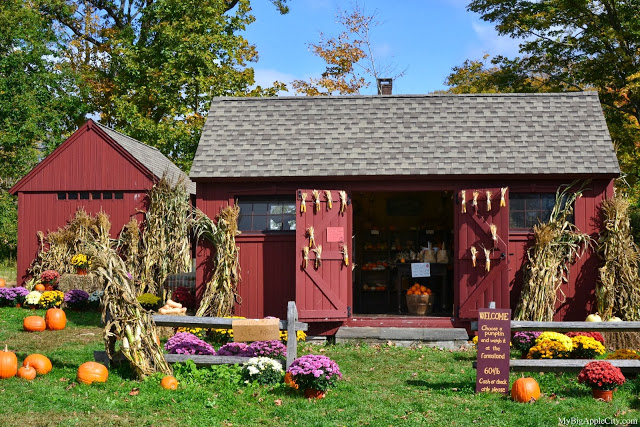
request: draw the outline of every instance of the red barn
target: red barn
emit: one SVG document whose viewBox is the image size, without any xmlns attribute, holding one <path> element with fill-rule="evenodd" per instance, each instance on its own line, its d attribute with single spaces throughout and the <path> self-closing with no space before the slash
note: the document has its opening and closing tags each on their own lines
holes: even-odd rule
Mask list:
<svg viewBox="0 0 640 427">
<path fill-rule="evenodd" d="M 521 294 L 523 261 L 534 223 L 548 218 L 558 186 L 578 180 L 590 180 L 582 198 L 576 200 L 574 218 L 577 228 L 594 236 L 599 232 L 599 202 L 613 194 L 613 179 L 619 175 L 619 167 L 597 95 L 591 92 L 547 94 L 503 94 L 324 97 L 218 98 L 213 101 L 189 177 L 197 183 L 197 206 L 213 218 L 225 204 L 240 204 L 239 236 L 242 304 L 236 307 L 238 315 L 254 317 L 285 315 L 286 300 L 296 300 L 302 320 L 315 324 L 315 332 L 331 333 L 340 325 L 411 326 L 462 326 L 477 317 L 477 310 L 494 300 L 498 308 L 515 308 Z M 573 266 L 569 284 L 562 289 L 566 298 L 558 304 L 556 319 L 581 320 L 593 303 L 599 257 L 591 252 Z M 432 290 L 433 310 L 424 317 L 408 316 L 405 293 L 415 282 Z M 197 254 L 197 281 L 201 288 L 208 274 L 210 248 L 201 245 Z M 430 253 L 422 247 L 444 250 L 434 262 L 424 263 Z M 314 208 L 313 190 L 319 190 L 318 210 Z M 340 191 L 348 197 L 346 207 L 340 201 Z M 309 227 L 314 227 L 314 242 L 310 242 Z M 478 251 L 474 268 L 471 247 Z M 310 245 L 306 268 L 304 257 Z M 484 249 L 488 250 L 488 272 Z"/>
<path fill-rule="evenodd" d="M 29 278 L 27 270 L 37 253 L 38 247 L 37 231 L 53 231 L 65 225 L 73 216 L 79 207 L 84 207 L 87 213 L 94 214 L 102 210 L 108 214 L 112 225 L 111 232 L 114 238 L 126 223 L 136 215 L 142 221 L 145 204 L 146 193 L 166 170 L 170 179 L 175 179 L 185 174 L 158 150 L 93 121 L 89 120 L 15 185 L 9 193 L 18 195 L 18 251 L 17 260 L 18 284 L 23 283 Z M 195 194 L 195 185 L 187 179 L 190 193 Z"/>
</svg>

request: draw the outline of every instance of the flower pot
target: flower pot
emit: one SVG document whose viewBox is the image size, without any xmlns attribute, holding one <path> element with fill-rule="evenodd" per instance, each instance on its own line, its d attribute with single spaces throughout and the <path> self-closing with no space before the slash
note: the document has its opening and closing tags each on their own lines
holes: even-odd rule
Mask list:
<svg viewBox="0 0 640 427">
<path fill-rule="evenodd" d="M 85 276 L 87 274 L 87 270 L 84 268 L 79 268 L 76 270 L 76 274 L 81 276 Z"/>
<path fill-rule="evenodd" d="M 305 398 L 312 399 L 320 399 L 325 397 L 325 391 L 323 391 L 311 388 L 309 388 L 304 391 Z"/>
<path fill-rule="evenodd" d="M 592 388 L 592 395 L 594 399 L 600 400 L 607 401 L 607 402 L 612 401 L 613 390 L 601 390 L 597 388 Z"/>
</svg>

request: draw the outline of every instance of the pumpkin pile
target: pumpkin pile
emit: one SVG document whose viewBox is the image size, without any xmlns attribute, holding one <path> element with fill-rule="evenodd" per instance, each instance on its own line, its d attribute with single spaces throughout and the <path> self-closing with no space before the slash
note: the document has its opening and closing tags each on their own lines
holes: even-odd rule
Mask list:
<svg viewBox="0 0 640 427">
<path fill-rule="evenodd" d="M 23 329 L 28 332 L 38 332 L 46 330 L 44 329 L 55 330 L 63 330 L 66 326 L 66 314 L 62 309 L 56 308 L 50 308 L 46 313 L 44 318 L 37 316 L 28 316 L 23 319 Z"/>
<path fill-rule="evenodd" d="M 187 308 L 182 306 L 183 305 L 170 299 L 168 299 L 165 305 L 158 310 L 158 313 L 162 315 L 186 315 Z"/>
<path fill-rule="evenodd" d="M 419 283 L 415 283 L 407 292 L 407 295 L 431 295 L 432 291 L 424 285 L 420 285 Z"/>
<path fill-rule="evenodd" d="M 8 350 L 8 346 L 6 344 L 4 351 L 0 351 L 0 380 L 17 376 L 26 380 L 33 380 L 38 375 L 44 375 L 50 372 L 52 368 L 52 363 L 47 357 L 41 354 L 31 354 L 23 361 L 23 365 L 18 370 L 18 362 L 15 353 Z"/>
</svg>

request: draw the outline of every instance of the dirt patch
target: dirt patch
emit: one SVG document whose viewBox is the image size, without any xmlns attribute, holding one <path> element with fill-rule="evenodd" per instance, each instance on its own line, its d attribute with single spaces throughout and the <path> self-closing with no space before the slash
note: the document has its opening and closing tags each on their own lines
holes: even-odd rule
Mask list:
<svg viewBox="0 0 640 427">
<path fill-rule="evenodd" d="M 19 339 L 23 348 L 37 348 L 40 353 L 46 353 L 57 349 L 61 347 L 65 347 L 77 345 L 86 345 L 95 342 L 102 342 L 103 329 L 99 327 L 84 327 L 82 328 L 66 328 L 62 330 L 56 331 L 28 332 L 20 331 Z"/>
</svg>

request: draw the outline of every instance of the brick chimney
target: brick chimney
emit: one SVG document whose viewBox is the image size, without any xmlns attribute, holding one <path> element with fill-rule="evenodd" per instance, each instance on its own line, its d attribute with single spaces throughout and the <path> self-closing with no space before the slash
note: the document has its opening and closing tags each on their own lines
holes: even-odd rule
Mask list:
<svg viewBox="0 0 640 427">
<path fill-rule="evenodd" d="M 378 78 L 377 81 L 378 95 L 391 95 L 392 93 L 392 79 L 390 78 Z"/>
</svg>

